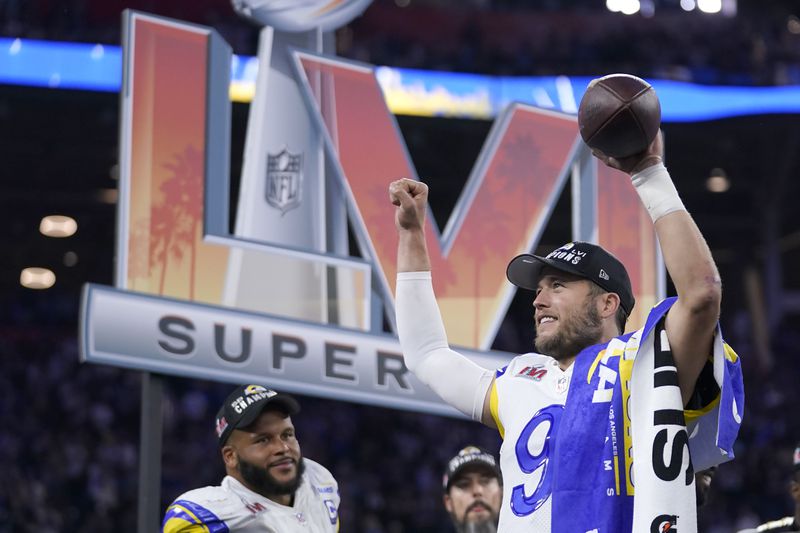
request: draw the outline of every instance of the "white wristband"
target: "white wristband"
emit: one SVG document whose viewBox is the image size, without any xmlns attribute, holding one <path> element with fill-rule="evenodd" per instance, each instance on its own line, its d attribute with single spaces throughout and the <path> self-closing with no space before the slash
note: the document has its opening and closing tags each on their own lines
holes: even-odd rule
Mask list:
<svg viewBox="0 0 800 533">
<path fill-rule="evenodd" d="M 654 222 L 668 213 L 681 210 L 686 210 L 682 202 L 667 170 L 663 163 L 659 163 L 632 175 L 632 182 L 644 205 Z"/>
</svg>

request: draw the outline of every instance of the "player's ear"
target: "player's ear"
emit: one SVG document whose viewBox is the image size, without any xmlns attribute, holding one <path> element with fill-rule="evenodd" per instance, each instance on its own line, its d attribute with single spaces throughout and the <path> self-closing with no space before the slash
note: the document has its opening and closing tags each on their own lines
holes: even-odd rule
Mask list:
<svg viewBox="0 0 800 533">
<path fill-rule="evenodd" d="M 234 468 L 238 465 L 237 455 L 233 446 L 229 445 L 222 446 L 221 452 L 222 458 L 224 463 L 227 468 Z"/>
<path fill-rule="evenodd" d="M 602 306 L 600 313 L 601 317 L 604 318 L 615 317 L 621 303 L 619 296 L 615 293 L 604 293 L 601 300 Z"/>
<path fill-rule="evenodd" d="M 453 512 L 452 505 L 452 501 L 448 493 L 443 496 L 443 500 L 444 506 L 448 513 L 452 513 Z"/>
</svg>

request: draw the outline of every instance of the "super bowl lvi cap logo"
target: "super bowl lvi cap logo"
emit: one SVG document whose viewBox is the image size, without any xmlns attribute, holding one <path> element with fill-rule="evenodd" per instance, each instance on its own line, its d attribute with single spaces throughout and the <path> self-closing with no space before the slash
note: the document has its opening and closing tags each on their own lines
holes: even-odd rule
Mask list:
<svg viewBox="0 0 800 533">
<path fill-rule="evenodd" d="M 549 258 L 553 257 L 557 255 L 561 252 L 565 252 L 570 250 L 574 247 L 574 243 L 570 242 L 556 249 L 549 253 L 546 257 Z"/>
<path fill-rule="evenodd" d="M 587 251 L 582 251 L 576 247 L 574 242 L 570 242 L 551 252 L 546 257 L 546 259 L 558 260 L 565 263 L 576 265 L 587 256 Z"/>
</svg>

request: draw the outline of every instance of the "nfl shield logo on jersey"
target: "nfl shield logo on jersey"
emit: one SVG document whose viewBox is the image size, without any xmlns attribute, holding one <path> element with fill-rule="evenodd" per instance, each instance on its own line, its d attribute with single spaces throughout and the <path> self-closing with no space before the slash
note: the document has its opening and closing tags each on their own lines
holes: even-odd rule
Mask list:
<svg viewBox="0 0 800 533">
<path fill-rule="evenodd" d="M 285 146 L 282 151 L 276 154 L 268 154 L 266 184 L 266 199 L 268 204 L 280 210 L 282 215 L 300 204 L 302 188 L 303 170 L 303 153 L 292 154 Z"/>
</svg>

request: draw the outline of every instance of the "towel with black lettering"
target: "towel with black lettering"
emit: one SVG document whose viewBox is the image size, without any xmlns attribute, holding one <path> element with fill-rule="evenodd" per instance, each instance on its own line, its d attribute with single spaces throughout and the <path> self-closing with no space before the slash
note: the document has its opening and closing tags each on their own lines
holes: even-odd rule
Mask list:
<svg viewBox="0 0 800 533">
<path fill-rule="evenodd" d="M 671 529 L 687 533 L 697 532 L 693 459 L 700 456 L 703 468 L 730 460 L 742 413 L 744 400 L 740 361 L 731 348 L 724 344 L 719 329 L 715 337 L 713 356 L 713 379 L 718 389 L 717 397 L 697 411 L 685 411 L 677 381 L 677 375 L 664 328 L 664 317 L 676 299 L 670 298 L 653 307 L 642 330 L 613 340 L 608 345 L 585 350 L 578 356 L 553 457 L 552 533 L 604 533 L 664 531 Z"/>
</svg>

